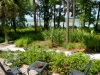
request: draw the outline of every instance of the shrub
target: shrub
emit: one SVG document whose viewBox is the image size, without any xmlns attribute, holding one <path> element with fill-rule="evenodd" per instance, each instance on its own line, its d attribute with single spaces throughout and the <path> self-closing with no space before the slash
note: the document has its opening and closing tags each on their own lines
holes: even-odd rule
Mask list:
<svg viewBox="0 0 100 75">
<path fill-rule="evenodd" d="M 13 66 L 21 66 L 23 64 L 27 64 L 29 65 L 38 60 L 46 62 L 49 64 L 49 70 L 50 70 L 60 73 L 62 75 L 68 75 L 70 70 L 74 68 L 79 70 L 82 71 L 84 70 L 88 63 L 90 59 L 90 57 L 86 54 L 82 52 L 75 53 L 69 56 L 66 56 L 63 52 L 47 51 L 43 49 L 39 49 L 33 48 L 33 49 L 25 51 L 26 52 L 20 52 L 19 50 L 18 54 L 19 52 L 19 60 L 17 61 L 13 61 Z M 92 66 L 89 71 L 90 74 L 93 75 L 97 74 L 100 70 L 100 60 L 92 60 L 93 64 L 92 62 Z"/>
<path fill-rule="evenodd" d="M 97 72 L 100 72 L 100 60 L 93 60 L 92 63 L 92 65 L 90 69 L 90 73 L 91 75 L 95 75 L 99 73 Z"/>
<path fill-rule="evenodd" d="M 75 43 L 68 43 L 67 47 L 65 47 L 69 50 L 74 49 L 75 45 Z"/>
<path fill-rule="evenodd" d="M 96 51 L 100 51 L 99 48 L 100 50 L 99 43 L 100 45 L 100 40 L 97 36 L 96 38 L 96 35 L 88 34 L 84 34 L 82 40 L 82 41 L 86 47 L 87 49 L 91 49 Z"/>
<path fill-rule="evenodd" d="M 52 58 L 52 61 L 50 63 L 49 61 L 50 67 L 53 71 L 61 73 L 62 71 L 62 74 L 64 70 L 63 66 L 64 68 L 65 64 L 64 62 L 66 61 L 65 57 L 66 58 L 65 54 L 62 52 L 59 53 L 55 53 Z"/>
<path fill-rule="evenodd" d="M 71 42 L 81 42 L 83 34 L 84 33 L 80 30 L 78 29 L 73 32 L 70 31 L 69 40 Z"/>
<path fill-rule="evenodd" d="M 83 70 L 84 70 L 86 65 L 89 61 L 89 56 L 84 53 L 80 52 L 76 53 L 70 56 L 69 57 L 68 63 L 71 63 L 69 64 L 70 68 L 75 68 L 82 71 Z M 83 66 L 79 66 L 79 64 L 83 64 Z"/>
<path fill-rule="evenodd" d="M 4 40 L 4 38 L 2 37 L 0 37 L 0 42 L 3 42 Z"/>
<path fill-rule="evenodd" d="M 59 46 L 63 46 L 62 45 L 64 42 L 65 35 L 63 30 L 62 30 L 56 29 L 58 30 L 54 30 L 52 37 L 52 41 L 59 45 Z"/>
<path fill-rule="evenodd" d="M 30 42 L 32 42 L 32 38 L 28 36 L 24 36 L 14 42 L 15 45 L 19 47 L 27 47 Z"/>
</svg>

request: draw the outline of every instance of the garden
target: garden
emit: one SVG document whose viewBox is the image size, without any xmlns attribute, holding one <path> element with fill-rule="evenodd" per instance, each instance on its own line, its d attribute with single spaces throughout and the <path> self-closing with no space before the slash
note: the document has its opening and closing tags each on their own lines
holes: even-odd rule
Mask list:
<svg viewBox="0 0 100 75">
<path fill-rule="evenodd" d="M 65 39 L 66 34 L 66 30 L 64 29 L 55 29 L 51 27 L 48 32 L 47 30 L 43 31 L 42 32 L 42 27 L 38 27 L 38 32 L 36 33 L 35 34 L 32 28 L 33 27 L 24 27 L 26 28 L 19 29 L 18 28 L 17 33 L 14 33 L 12 29 L 9 29 L 8 34 L 9 32 L 9 40 L 15 40 L 14 43 L 16 46 L 20 47 L 24 47 L 25 51 L 25 52 L 20 51 L 12 52 L 0 52 L 0 57 L 3 58 L 10 60 L 13 62 L 11 66 L 10 67 L 18 66 L 21 67 L 21 65 L 25 64 L 29 65 L 38 60 L 40 61 L 47 62 L 49 65 L 49 71 L 55 72 L 60 74 L 63 75 L 68 75 L 70 70 L 74 68 L 79 70 L 82 71 L 84 70 L 90 59 L 90 57 L 85 53 L 95 53 L 99 52 L 99 44 L 100 39 L 97 37 L 100 37 L 99 33 L 96 32 L 92 29 L 88 30 L 83 33 L 80 28 L 76 28 L 74 33 L 72 34 L 70 28 L 70 39 L 69 44 L 66 44 Z M 95 75 L 99 73 L 100 71 L 100 60 L 97 60 L 93 59 L 92 61 L 92 65 L 89 71 L 89 74 L 91 75 Z M 61 52 L 60 53 L 56 52 L 57 49 L 64 50 L 74 51 L 76 50 L 78 52 L 71 55 L 66 56 L 65 53 Z M 18 57 L 17 61 L 13 61 L 13 54 L 17 54 L 16 53 L 18 54 Z M 0 39 L 1 37 L 0 41 L 3 42 L 4 40 L 4 39 L 1 35 Z M 84 64 L 81 66 L 75 64 L 77 64 Z M 83 49 L 84 49 L 84 51 L 80 51 Z"/>
</svg>

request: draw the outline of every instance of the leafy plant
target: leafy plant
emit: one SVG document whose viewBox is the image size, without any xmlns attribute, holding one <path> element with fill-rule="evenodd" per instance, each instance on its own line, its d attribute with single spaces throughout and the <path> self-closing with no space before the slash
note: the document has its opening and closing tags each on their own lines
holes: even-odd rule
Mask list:
<svg viewBox="0 0 100 75">
<path fill-rule="evenodd" d="M 49 50 L 49 51 L 43 49 L 39 49 L 34 47 L 33 49 L 27 50 L 24 52 L 18 51 L 19 55 L 19 60 L 17 61 L 13 61 L 13 66 L 21 66 L 23 64 L 27 64 L 29 65 L 38 60 L 46 62 L 49 64 L 49 70 L 57 72 L 61 74 L 62 75 L 68 75 L 70 70 L 74 68 L 79 69 L 77 70 L 83 71 L 87 65 L 90 59 L 90 57 L 86 54 L 82 52 L 75 53 L 69 56 L 70 55 L 66 56 L 63 52 L 57 52 L 53 50 Z M 93 64 L 92 62 L 92 67 L 91 67 L 89 72 L 91 75 L 95 75 L 96 74 L 100 71 L 100 67 L 99 64 L 100 66 L 100 61 L 98 60 L 92 60 Z"/>
<path fill-rule="evenodd" d="M 0 37 L 0 42 L 3 42 L 4 41 L 3 37 Z"/>
<path fill-rule="evenodd" d="M 75 45 L 75 43 L 68 43 L 67 47 L 65 47 L 69 50 L 74 49 Z"/>
</svg>

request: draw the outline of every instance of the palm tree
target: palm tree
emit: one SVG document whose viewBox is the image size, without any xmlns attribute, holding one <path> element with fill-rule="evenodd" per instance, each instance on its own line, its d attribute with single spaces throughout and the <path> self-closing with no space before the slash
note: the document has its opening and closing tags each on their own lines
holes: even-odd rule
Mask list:
<svg viewBox="0 0 100 75">
<path fill-rule="evenodd" d="M 10 19 L 16 16 L 18 14 L 16 13 L 18 9 L 17 3 L 16 5 L 15 0 L 0 0 L 0 7 L 1 5 L 0 10 L 0 16 L 2 23 L 3 28 L 5 37 L 5 43 L 8 44 L 9 43 L 8 38 L 7 30 L 6 25 L 6 19 Z M 9 12 L 9 13 L 8 14 L 8 12 Z M 12 15 L 13 15 L 13 16 L 12 17 Z"/>
</svg>

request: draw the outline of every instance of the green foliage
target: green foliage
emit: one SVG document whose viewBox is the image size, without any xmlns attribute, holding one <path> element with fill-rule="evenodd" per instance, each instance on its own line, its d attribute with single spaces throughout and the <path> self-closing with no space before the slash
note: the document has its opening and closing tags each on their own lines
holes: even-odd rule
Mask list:
<svg viewBox="0 0 100 75">
<path fill-rule="evenodd" d="M 65 36 L 65 31 L 61 29 L 62 30 L 58 29 L 55 29 L 51 27 L 47 32 L 47 30 L 43 32 L 43 34 L 45 38 L 45 40 L 50 39 L 52 42 L 52 46 L 53 44 L 54 43 L 55 43 L 60 46 L 62 46 L 64 42 L 63 43 Z"/>
<path fill-rule="evenodd" d="M 9 40 L 12 40 L 10 41 L 15 40 L 20 38 L 20 35 L 17 33 L 9 32 Z"/>
<path fill-rule="evenodd" d="M 47 51 L 43 49 L 39 49 L 34 47 L 33 49 L 25 51 L 26 52 L 22 52 L 18 51 L 19 55 L 19 60 L 17 61 L 13 61 L 13 66 L 21 66 L 23 64 L 27 64 L 29 65 L 38 60 L 41 61 L 47 62 L 49 65 L 49 70 L 50 70 L 60 73 L 62 75 L 68 75 L 70 70 L 74 68 L 79 70 L 82 71 L 84 70 L 88 63 L 90 59 L 90 57 L 86 54 L 81 52 L 75 53 L 69 56 L 67 56 L 62 52 L 57 52 L 52 50 L 51 52 L 51 50 Z M 92 67 L 90 69 L 89 73 L 92 75 L 94 75 L 98 73 L 100 69 L 100 60 L 92 60 L 93 64 L 92 62 Z"/>
<path fill-rule="evenodd" d="M 69 43 L 66 48 L 69 50 L 74 49 L 75 45 L 75 43 Z"/>
<path fill-rule="evenodd" d="M 100 64 L 100 60 L 93 60 L 92 63 L 93 63 L 91 69 L 90 67 L 90 71 L 91 75 L 94 75 L 98 73 L 99 71 L 100 73 L 100 66 L 99 68 Z"/>
<path fill-rule="evenodd" d="M 1 36 L 0 38 L 0 42 L 3 42 L 4 40 Z"/>
<path fill-rule="evenodd" d="M 54 30 L 52 37 L 52 41 L 56 43 L 60 46 L 62 45 L 64 40 L 63 39 L 65 38 L 65 34 L 63 30 L 56 29 L 58 30 Z"/>
<path fill-rule="evenodd" d="M 5 56 L 9 53 L 5 51 L 6 52 L 0 51 L 0 58 L 5 58 Z"/>
<path fill-rule="evenodd" d="M 59 20 L 58 21 L 59 17 L 61 22 L 65 22 L 65 20 L 64 16 L 59 16 L 61 17 L 57 16 L 56 15 L 55 21 L 58 22 Z"/>
<path fill-rule="evenodd" d="M 81 30 L 77 28 L 78 29 L 73 32 L 75 33 L 70 32 L 69 39 L 70 42 L 81 42 L 82 36 L 83 34 Z"/>
<path fill-rule="evenodd" d="M 99 37 L 99 33 L 98 35 L 96 34 L 95 33 L 93 30 L 89 31 L 88 29 L 88 31 L 84 31 L 84 32 L 79 29 L 78 29 L 74 31 L 74 33 L 69 32 L 71 33 L 69 36 L 70 43 L 71 42 L 77 42 L 75 43 L 79 42 L 85 45 L 87 49 L 92 49 L 96 51 L 99 51 L 100 47 L 99 46 L 100 42 L 98 41 L 100 41 Z M 92 40 L 92 41 L 91 42 L 91 40 Z"/>
<path fill-rule="evenodd" d="M 14 42 L 15 45 L 21 47 L 27 47 L 29 43 L 30 45 L 32 42 L 33 41 L 40 40 L 44 40 L 45 39 L 42 32 L 40 32 L 36 34 L 31 32 L 31 31 L 28 32 L 24 31 L 20 31 L 24 34 L 20 34 L 20 38 Z M 25 34 L 25 32 L 26 32 L 26 33 Z"/>
<path fill-rule="evenodd" d="M 22 37 L 14 42 L 15 45 L 19 47 L 27 47 L 28 45 L 32 40 L 33 39 L 28 37 L 30 36 L 25 36 L 23 37 Z"/>
<path fill-rule="evenodd" d="M 83 64 L 86 64 L 89 62 L 89 56 L 84 53 L 80 52 L 78 53 L 76 53 L 70 56 L 69 55 L 69 59 L 68 62 L 73 64 L 70 64 L 71 68 L 75 68 L 76 66 L 76 69 L 80 70 L 84 70 L 84 69 L 86 65 Z M 82 64 L 85 66 L 80 66 L 77 64 Z"/>
<path fill-rule="evenodd" d="M 91 34 L 87 33 L 84 33 L 82 39 L 82 41 L 85 45 L 87 49 L 92 49 L 98 51 L 99 51 L 100 47 L 99 48 L 100 41 L 99 43 L 100 40 L 96 34 L 95 36 L 93 32 L 89 33 Z M 92 40 L 92 41 L 91 42 L 91 40 Z"/>
<path fill-rule="evenodd" d="M 63 63 L 67 60 L 64 58 L 66 58 L 65 54 L 62 52 L 60 53 L 55 53 L 52 58 L 52 61 L 50 62 L 49 63 L 51 69 L 56 72 L 63 73 L 63 71 L 67 72 L 64 70 L 65 63 Z"/>
<path fill-rule="evenodd" d="M 9 33 L 9 40 L 15 40 L 15 45 L 18 46 L 25 47 L 25 48 L 32 44 L 32 42 L 37 41 L 51 40 L 51 43 L 48 44 L 53 47 L 60 46 L 64 47 L 68 49 L 79 48 L 77 49 L 85 48 L 83 49 L 87 48 L 85 49 L 91 49 L 95 51 L 98 51 L 99 53 L 100 49 L 99 51 L 100 47 L 99 48 L 100 43 L 100 34 L 93 31 L 95 30 L 91 29 L 87 29 L 87 28 L 84 30 L 78 29 L 80 28 L 75 29 L 75 30 L 73 33 L 70 29 L 69 42 L 69 44 L 66 44 L 66 31 L 63 29 L 55 29 L 52 27 L 51 26 L 49 30 L 46 30 L 42 31 L 42 27 L 38 27 L 38 32 L 36 33 L 35 34 L 32 27 L 26 27 L 22 29 L 18 29 L 17 31 L 18 31 L 17 33 L 13 33 L 13 32 L 12 28 L 10 32 L 10 30 L 8 31 Z M 3 42 L 4 40 L 3 36 L 0 37 L 0 42 Z M 47 45 L 44 45 L 44 47 L 45 49 Z M 41 45 L 40 42 L 39 44 Z"/>
<path fill-rule="evenodd" d="M 26 52 L 20 52 L 19 59 L 21 61 L 17 62 L 19 63 L 18 66 L 21 66 L 22 64 L 26 64 L 30 65 L 31 64 L 35 61 L 37 60 L 42 61 L 46 61 L 47 62 L 51 61 L 52 57 L 52 52 L 46 52 L 46 51 L 42 49 L 36 49 L 38 48 L 35 49 L 34 47 L 33 49 L 25 51 Z M 15 63 L 13 66 L 16 65 Z M 16 61 L 15 60 L 15 62 L 16 62 Z M 13 61 L 13 63 L 14 63 L 14 62 Z"/>
</svg>

